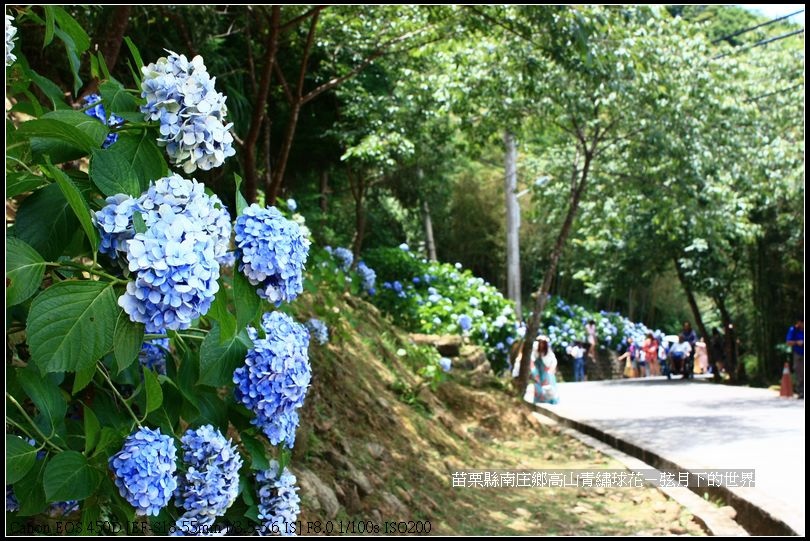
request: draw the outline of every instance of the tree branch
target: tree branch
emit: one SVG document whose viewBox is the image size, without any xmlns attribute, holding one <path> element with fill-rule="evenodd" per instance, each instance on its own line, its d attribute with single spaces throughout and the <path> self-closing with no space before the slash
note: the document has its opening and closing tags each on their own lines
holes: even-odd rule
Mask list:
<svg viewBox="0 0 810 541">
<path fill-rule="evenodd" d="M 274 68 L 275 73 L 279 80 L 284 91 L 285 96 L 289 104 L 292 105 L 294 102 L 294 98 L 290 88 L 288 84 L 278 63 L 275 63 Z"/>
<path fill-rule="evenodd" d="M 292 27 L 296 25 L 301 21 L 305 19 L 310 17 L 317 12 L 319 12 L 330 6 L 327 5 L 319 5 L 309 10 L 303 14 L 296 17 L 280 25 L 280 31 L 285 31 Z"/>
</svg>

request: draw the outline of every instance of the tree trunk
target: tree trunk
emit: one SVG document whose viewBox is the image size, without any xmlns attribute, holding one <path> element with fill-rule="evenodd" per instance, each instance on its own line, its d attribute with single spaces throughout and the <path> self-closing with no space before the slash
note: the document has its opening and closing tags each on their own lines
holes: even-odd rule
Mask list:
<svg viewBox="0 0 810 541">
<path fill-rule="evenodd" d="M 273 6 L 270 21 L 270 27 L 266 44 L 266 52 L 257 94 L 253 104 L 253 110 L 249 129 L 244 141 L 243 153 L 243 164 L 245 179 L 245 197 L 248 203 L 255 203 L 258 187 L 258 174 L 256 160 L 256 149 L 261 127 L 266 113 L 266 106 L 273 67 L 278 47 L 278 39 L 280 20 L 280 6 Z M 269 200 L 266 197 L 266 205 Z"/>
<path fill-rule="evenodd" d="M 679 280 L 683 288 L 694 319 L 700 333 L 704 337 L 704 341 L 709 336 L 707 332 L 698 307 L 695 296 L 684 272 L 679 265 L 676 257 L 673 257 L 673 260 Z"/>
<path fill-rule="evenodd" d="M 565 219 L 556 240 L 551 256 L 548 267 L 545 271 L 543 281 L 540 288 L 534 293 L 535 301 L 533 312 L 526 329 L 522 350 L 522 359 L 519 372 L 517 393 L 522 397 L 528 383 L 531 368 L 530 361 L 533 344 L 539 328 L 542 313 L 545 307 L 552 282 L 557 270 L 557 266 L 569 234 L 580 203 L 581 198 L 587 183 L 589 171 L 595 148 L 592 147 L 590 151 L 585 153 L 585 158 L 582 171 L 577 175 L 576 159 L 573 166 L 571 198 Z"/>
<path fill-rule="evenodd" d="M 432 222 L 428 201 L 424 200 L 422 205 L 423 209 L 424 222 L 426 242 L 427 254 L 430 261 L 437 261 L 436 249 L 435 244 Z"/>
<path fill-rule="evenodd" d="M 516 169 L 517 153 L 515 136 L 507 130 L 503 136 L 505 147 L 505 183 L 504 187 L 506 216 L 506 253 L 507 297 L 514 302 L 517 316 L 521 320 L 521 294 L 519 248 L 519 205 L 517 197 L 517 173 Z"/>
<path fill-rule="evenodd" d="M 737 334 L 729 311 L 722 296 L 716 296 L 714 300 L 721 314 L 721 320 L 725 331 L 724 336 L 724 350 L 729 363 L 728 373 L 738 382 L 744 382 L 746 378 L 744 363 L 738 362 L 737 339 Z"/>
<path fill-rule="evenodd" d="M 131 11 L 131 6 L 119 6 L 114 6 L 113 11 L 106 24 L 104 34 L 99 43 L 99 49 L 103 56 L 109 72 L 113 72 L 119 55 L 120 49 L 128 24 Z"/>
<path fill-rule="evenodd" d="M 356 178 L 350 171 L 348 174 L 351 191 L 355 202 L 355 232 L 352 249 L 353 253 L 353 259 L 352 268 L 356 268 L 359 261 L 361 251 L 364 238 L 366 223 L 366 214 L 364 204 L 366 186 L 362 176 Z"/>
<path fill-rule="evenodd" d="M 271 120 L 269 116 L 265 116 L 263 127 L 263 152 L 265 159 L 265 164 L 264 180 L 263 182 L 265 195 L 271 187 L 272 183 L 272 166 L 271 143 Z"/>
<path fill-rule="evenodd" d="M 266 195 L 267 205 L 274 204 L 282 186 L 286 167 L 295 134 L 301 106 L 300 100 L 293 103 L 285 132 L 281 150 L 276 164 L 270 189 Z"/>
</svg>

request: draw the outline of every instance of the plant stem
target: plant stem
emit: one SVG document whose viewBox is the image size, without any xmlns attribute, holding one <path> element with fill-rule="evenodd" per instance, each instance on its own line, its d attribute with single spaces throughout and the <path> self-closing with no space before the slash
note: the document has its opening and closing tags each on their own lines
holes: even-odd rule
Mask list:
<svg viewBox="0 0 810 541">
<path fill-rule="evenodd" d="M 6 396 L 8 400 L 10 400 L 21 413 L 42 439 L 57 450 L 61 452 L 63 449 L 51 441 L 49 436 L 45 436 L 45 435 L 31 418 L 25 410 L 17 401 L 12 395 L 6 392 Z"/>
<path fill-rule="evenodd" d="M 114 283 L 126 284 L 128 282 L 100 270 L 70 261 L 64 262 L 46 262 L 46 266 L 75 268 L 98 276 L 106 278 Z"/>
<path fill-rule="evenodd" d="M 104 369 L 98 364 L 96 366 L 97 370 L 101 373 L 104 378 L 117 398 L 122 402 L 129 413 L 138 426 L 139 428 L 143 428 L 141 422 L 135 414 L 129 405 L 129 404 L 119 392 L 113 383 Z"/>
</svg>

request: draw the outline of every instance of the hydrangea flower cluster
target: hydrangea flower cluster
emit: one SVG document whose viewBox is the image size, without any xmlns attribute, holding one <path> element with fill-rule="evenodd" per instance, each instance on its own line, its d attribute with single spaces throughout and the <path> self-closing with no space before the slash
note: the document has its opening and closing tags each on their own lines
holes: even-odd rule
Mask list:
<svg viewBox="0 0 810 541">
<path fill-rule="evenodd" d="M 177 488 L 175 492 L 175 503 L 186 511 L 178 521 L 178 529 L 184 521 L 196 520 L 199 525 L 208 526 L 213 525 L 217 517 L 224 515 L 227 509 L 232 505 L 239 493 L 239 470 L 242 465 L 242 459 L 235 445 L 211 425 L 204 425 L 196 430 L 190 429 L 181 438 L 184 462 L 188 470 L 180 474 Z"/>
<path fill-rule="evenodd" d="M 100 251 L 114 257 L 125 254 L 129 271 L 135 273 L 135 280 L 129 282 L 125 293 L 117 301 L 133 321 L 145 323 L 147 333 L 163 333 L 166 329 L 177 330 L 187 329 L 193 320 L 207 312 L 219 287 L 217 283 L 220 271 L 219 260 L 226 255 L 231 229 L 230 218 L 227 211 L 216 196 L 208 196 L 204 191 L 204 186 L 195 180 L 187 180 L 175 174 L 158 180 L 137 200 L 121 194 L 107 198 L 107 206 L 93 216 L 101 233 Z M 134 215 L 137 211 L 142 218 L 147 230 L 135 232 Z"/>
<path fill-rule="evenodd" d="M 309 333 L 304 326 L 294 322 L 289 316 L 280 312 L 272 312 L 263 314 L 261 326 L 266 338 L 259 338 L 256 328 L 248 327 L 248 333 L 254 344 L 246 356 L 245 365 L 236 369 L 233 377 L 236 399 L 257 415 L 250 423 L 260 427 L 274 446 L 284 441 L 289 449 L 294 446 L 295 432 L 299 423 L 298 410 L 302 405 L 311 379 L 311 369 L 308 360 Z"/>
<path fill-rule="evenodd" d="M 109 464 L 114 474 L 116 484 L 120 493 L 139 513 L 156 516 L 168 503 L 177 487 L 176 470 L 176 446 L 171 436 L 160 434 L 160 428 L 154 430 L 142 427 L 126 438 L 123 448 L 109 459 Z"/>
<path fill-rule="evenodd" d="M 14 18 L 6 13 L 5 18 L 5 64 L 7 67 L 11 65 L 16 61 L 16 57 L 12 52 L 15 46 L 14 40 L 17 30 L 13 24 Z"/>
<path fill-rule="evenodd" d="M 440 366 L 444 372 L 450 372 L 452 368 L 452 361 L 451 359 L 446 357 L 442 357 L 439 361 Z"/>
<path fill-rule="evenodd" d="M 142 96 L 147 102 L 140 108 L 147 121 L 160 121 L 160 134 L 158 144 L 165 147 L 172 163 L 181 166 L 186 173 L 192 173 L 198 168 L 206 170 L 221 166 L 226 158 L 234 155 L 233 137 L 230 131 L 233 125 L 224 123 L 227 112 L 226 97 L 215 90 L 215 79 L 209 75 L 201 57 L 197 55 L 190 61 L 183 55 L 168 51 L 169 56 L 143 67 Z"/>
<path fill-rule="evenodd" d="M 362 261 L 359 261 L 357 268 L 357 272 L 361 280 L 361 286 L 365 292 L 372 296 L 376 293 L 375 287 L 376 275 L 375 271 L 369 267 Z"/>
<path fill-rule="evenodd" d="M 279 473 L 279 463 L 273 459 L 268 470 L 257 472 L 256 479 L 259 487 L 259 497 L 260 497 L 258 518 L 262 521 L 261 534 L 292 535 L 291 524 L 295 522 L 300 512 L 300 499 L 297 493 L 296 478 L 286 467 Z"/>
<path fill-rule="evenodd" d="M 472 320 L 467 314 L 463 314 L 458 317 L 458 322 L 460 329 L 465 332 L 469 331 L 472 325 Z"/>
<path fill-rule="evenodd" d="M 321 345 L 323 345 L 327 343 L 329 339 L 328 328 L 324 322 L 316 318 L 312 318 L 307 321 L 306 326 L 313 338 Z"/>
<path fill-rule="evenodd" d="M 6 507 L 6 512 L 15 512 L 19 510 L 19 503 L 14 493 L 12 485 L 6 485 L 7 494 Z"/>
<path fill-rule="evenodd" d="M 76 500 L 65 501 L 52 503 L 49 507 L 48 514 L 51 518 L 57 518 L 71 514 L 79 510 L 79 502 Z"/>
<path fill-rule="evenodd" d="M 298 207 L 297 203 L 294 199 L 290 198 L 286 200 L 287 207 L 290 212 L 294 212 L 296 211 Z"/>
<path fill-rule="evenodd" d="M 124 120 L 123 118 L 111 112 L 109 119 L 107 119 L 106 112 L 102 103 L 101 97 L 97 94 L 90 94 L 83 99 L 85 106 L 93 106 L 83 112 L 87 115 L 97 119 L 105 125 L 111 128 L 123 124 Z M 110 132 L 106 137 L 102 144 L 102 148 L 106 149 L 118 140 L 118 133 Z"/>
<path fill-rule="evenodd" d="M 309 240 L 303 236 L 298 225 L 294 222 L 285 218 L 276 207 L 263 208 L 255 203 L 243 210 L 242 215 L 237 218 L 234 230 L 236 246 L 240 253 L 241 262 L 239 269 L 245 274 L 252 285 L 259 286 L 258 295 L 278 305 L 293 300 L 303 291 L 303 272 L 309 249 Z"/>
<path fill-rule="evenodd" d="M 332 253 L 334 257 L 338 260 L 339 267 L 342 271 L 347 272 L 349 271 L 352 265 L 353 261 L 353 255 L 352 251 L 346 248 L 342 247 L 337 247 Z"/>
<path fill-rule="evenodd" d="M 139 362 L 147 369 L 155 370 L 159 374 L 166 375 L 166 358 L 169 345 L 169 338 L 155 338 L 144 342 L 139 353 L 138 358 Z"/>
</svg>

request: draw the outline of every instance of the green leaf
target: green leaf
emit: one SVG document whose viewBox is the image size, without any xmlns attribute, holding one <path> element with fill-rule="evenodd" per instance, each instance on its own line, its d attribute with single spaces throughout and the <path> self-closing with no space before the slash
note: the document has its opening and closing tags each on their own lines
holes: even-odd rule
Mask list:
<svg viewBox="0 0 810 541">
<path fill-rule="evenodd" d="M 148 230 L 144 220 L 142 213 L 136 210 L 133 214 L 133 227 L 136 233 L 144 233 Z"/>
<path fill-rule="evenodd" d="M 18 381 L 27 395 L 32 401 L 39 412 L 40 418 L 47 422 L 50 430 L 63 421 L 67 410 L 65 399 L 58 386 L 49 379 L 38 374 L 32 369 L 21 369 L 17 371 Z"/>
<path fill-rule="evenodd" d="M 114 113 L 118 114 L 127 111 L 133 111 L 137 110 L 137 104 L 133 95 L 125 90 L 122 84 L 117 81 L 112 80 L 108 80 L 99 85 L 99 90 L 107 111 L 110 113 Z M 109 74 L 106 75 L 109 79 Z"/>
<path fill-rule="evenodd" d="M 132 321 L 127 313 L 122 310 L 118 316 L 116 323 L 114 334 L 114 342 L 113 351 L 116 362 L 117 372 L 120 373 L 128 367 L 137 357 L 140 351 L 144 341 L 144 325 Z"/>
<path fill-rule="evenodd" d="M 45 33 L 44 37 L 43 48 L 50 44 L 52 42 L 54 35 L 54 11 L 52 6 L 47 6 L 47 4 L 44 8 L 46 18 L 45 21 Z"/>
<path fill-rule="evenodd" d="M 94 140 L 80 129 L 64 122 L 51 118 L 43 118 L 28 121 L 21 124 L 17 131 L 19 135 L 30 138 L 32 154 L 34 159 L 37 163 L 43 163 L 45 156 L 49 156 L 53 163 L 60 163 L 82 157 L 90 153 L 92 149 L 98 147 Z M 97 124 L 102 125 L 97 120 Z"/>
<path fill-rule="evenodd" d="M 54 7 L 54 16 L 59 27 L 70 36 L 74 43 L 78 53 L 82 53 L 90 48 L 90 38 L 81 25 L 61 7 Z"/>
<path fill-rule="evenodd" d="M 74 383 L 70 394 L 75 395 L 87 386 L 91 382 L 96 371 L 96 365 L 94 364 L 85 368 L 76 371 L 74 379 Z"/>
<path fill-rule="evenodd" d="M 99 441 L 101 431 L 101 427 L 97 417 L 90 407 L 83 405 L 84 426 L 85 444 L 85 454 L 89 456 L 93 449 Z"/>
<path fill-rule="evenodd" d="M 23 478 L 33 467 L 36 460 L 37 449 L 18 436 L 6 434 L 6 484 L 13 484 Z"/>
<path fill-rule="evenodd" d="M 51 165 L 48 165 L 43 168 L 55 180 L 69 204 L 73 210 L 90 242 L 91 247 L 94 253 L 97 252 L 100 241 L 98 232 L 92 221 L 88 204 L 78 189 L 63 171 Z"/>
<path fill-rule="evenodd" d="M 108 80 L 112 80 L 109 70 L 103 55 L 100 51 L 96 56 L 100 68 L 103 75 L 104 79 Z M 113 111 L 116 112 L 118 111 Z"/>
<path fill-rule="evenodd" d="M 220 337 L 221 343 L 232 338 L 236 333 L 237 326 L 236 319 L 228 310 L 228 298 L 227 291 L 220 279 L 220 288 L 215 298 L 207 315 L 211 319 L 219 324 L 220 330 Z"/>
<path fill-rule="evenodd" d="M 17 513 L 18 516 L 31 516 L 42 512 L 46 506 L 46 501 L 43 486 L 43 477 L 45 468 L 47 464 L 46 460 L 36 461 L 33 467 L 26 476 L 13 485 L 14 491 L 21 508 Z"/>
<path fill-rule="evenodd" d="M 144 64 L 138 49 L 129 37 L 124 37 L 124 40 L 132 56 L 136 63 L 137 72 L 140 74 Z"/>
<path fill-rule="evenodd" d="M 118 308 L 112 283 L 95 281 L 64 281 L 52 286 L 35 298 L 31 306 L 28 322 L 28 338 L 33 363 L 43 372 L 77 371 L 90 366 L 113 347 L 113 337 Z"/>
<path fill-rule="evenodd" d="M 232 381 L 234 370 L 243 364 L 248 348 L 251 343 L 245 330 L 241 331 L 232 338 L 220 344 L 220 330 L 219 325 L 215 324 L 204 340 L 200 348 L 200 374 L 199 383 L 216 387 L 226 385 Z"/>
<path fill-rule="evenodd" d="M 236 188 L 235 190 L 236 212 L 237 217 L 241 216 L 245 208 L 249 206 L 243 195 L 241 194 L 240 187 L 242 182 L 242 178 L 238 174 L 234 174 L 234 179 Z"/>
<path fill-rule="evenodd" d="M 50 100 L 55 110 L 56 109 L 69 109 L 69 107 L 64 100 L 64 94 L 61 89 L 57 85 L 47 78 L 39 74 L 29 67 L 25 66 L 23 68 L 23 72 L 27 78 L 31 80 Z"/>
<path fill-rule="evenodd" d="M 243 433 L 240 437 L 242 442 L 251 458 L 251 469 L 263 471 L 269 469 L 269 462 L 267 456 L 267 450 L 261 441 L 248 435 Z"/>
<path fill-rule="evenodd" d="M 45 262 L 38 252 L 18 238 L 9 237 L 7 241 L 6 264 L 6 300 L 7 306 L 13 306 L 26 300 L 37 291 L 42 282 L 45 270 Z"/>
<path fill-rule="evenodd" d="M 148 413 L 156 410 L 163 404 L 163 393 L 159 382 L 157 378 L 157 374 L 152 370 L 145 367 L 143 369 L 144 379 L 144 383 L 146 391 L 146 412 Z"/>
<path fill-rule="evenodd" d="M 89 465 L 85 456 L 75 451 L 64 451 L 52 458 L 45 469 L 43 480 L 46 500 L 50 502 L 72 500 L 82 500 L 90 496 L 101 481 L 100 472 Z"/>
<path fill-rule="evenodd" d="M 115 429 L 106 426 L 102 428 L 92 456 L 95 457 L 101 455 L 112 455 L 113 450 L 119 450 L 124 439 Z"/>
<path fill-rule="evenodd" d="M 255 286 L 251 285 L 246 276 L 240 272 L 234 272 L 233 277 L 234 305 L 235 304 L 237 320 L 237 326 L 240 330 L 245 328 L 251 322 L 255 319 L 260 309 L 260 299 L 256 291 Z"/>
<path fill-rule="evenodd" d="M 52 184 L 34 193 L 25 199 L 18 210 L 15 226 L 16 236 L 27 243 L 35 249 L 47 260 L 53 260 L 62 254 L 72 235 L 79 226 L 78 221 L 58 185 Z"/>
<path fill-rule="evenodd" d="M 73 78 L 73 93 L 77 94 L 83 83 L 79 74 L 81 63 L 77 47 L 73 39 L 70 35 L 60 28 L 55 29 L 55 35 L 63 42 Z"/>
<path fill-rule="evenodd" d="M 78 129 L 87 135 L 93 141 L 94 147 L 100 147 L 107 137 L 109 130 L 106 125 L 97 119 L 79 111 L 69 110 L 59 110 L 46 113 L 42 118 L 52 120 L 56 120 L 72 126 Z"/>
<path fill-rule="evenodd" d="M 121 133 L 117 142 L 106 149 L 97 149 L 93 151 L 90 166 L 90 178 L 103 194 L 108 196 L 123 193 L 137 197 L 146 190 L 150 182 L 162 177 L 167 173 L 168 168 L 162 155 L 149 132 L 145 131 L 137 134 Z"/>
<path fill-rule="evenodd" d="M 33 191 L 43 185 L 49 183 L 45 177 L 36 175 L 26 172 L 7 172 L 6 177 L 6 197 L 10 198 L 23 193 Z"/>
</svg>

